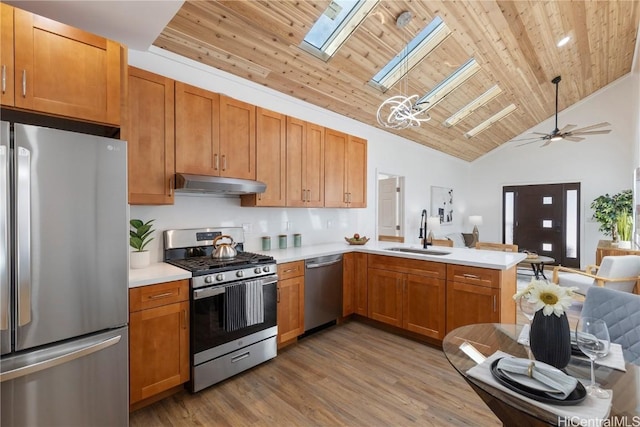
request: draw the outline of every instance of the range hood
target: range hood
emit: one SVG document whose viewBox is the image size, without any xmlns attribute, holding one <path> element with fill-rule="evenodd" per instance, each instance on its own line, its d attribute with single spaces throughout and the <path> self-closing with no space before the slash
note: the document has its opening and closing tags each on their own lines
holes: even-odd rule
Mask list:
<svg viewBox="0 0 640 427">
<path fill-rule="evenodd" d="M 266 188 L 266 184 L 262 182 L 244 179 L 220 177 L 186 174 L 177 173 L 175 181 L 175 191 L 188 193 L 211 193 L 233 195 L 252 194 L 265 192 Z"/>
</svg>

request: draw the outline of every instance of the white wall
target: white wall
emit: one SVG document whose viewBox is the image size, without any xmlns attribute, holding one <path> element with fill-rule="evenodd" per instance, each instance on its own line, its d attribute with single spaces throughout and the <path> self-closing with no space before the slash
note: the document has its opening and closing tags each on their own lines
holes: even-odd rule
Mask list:
<svg viewBox="0 0 640 427">
<path fill-rule="evenodd" d="M 638 112 L 631 105 L 637 102 L 637 77 L 629 74 L 559 113 L 558 126 L 574 124 L 580 127 L 607 121 L 611 124 L 612 132 L 606 135 L 593 135 L 578 143 L 563 141 L 554 142 L 544 148 L 538 143 L 518 147 L 519 142 L 508 143 L 473 162 L 470 172 L 474 179 L 470 182 L 468 202 L 485 219 L 480 231 L 483 241 L 502 241 L 501 225 L 502 187 L 506 185 L 518 185 L 573 182 L 581 182 L 581 266 L 595 262 L 595 252 L 598 240 L 605 238 L 598 230 L 599 225 L 591 219 L 593 213 L 589 206 L 596 197 L 605 193 L 612 194 L 632 187 L 637 140 Z M 554 116 L 514 139 L 527 137 L 531 131 L 548 132 L 554 130 Z"/>
<path fill-rule="evenodd" d="M 453 224 L 444 228 L 441 232 L 458 231 L 463 227 L 462 219 L 467 209 L 464 194 L 470 165 L 466 162 L 414 143 L 395 135 L 331 112 L 262 86 L 165 51 L 153 47 L 147 52 L 129 50 L 129 64 L 159 74 L 266 108 L 364 138 L 368 140 L 368 197 L 366 209 L 242 208 L 238 198 L 176 195 L 174 206 L 131 206 L 130 218 L 155 219 L 156 230 L 211 226 L 240 226 L 251 223 L 251 232 L 245 233 L 246 250 L 259 250 L 261 236 L 270 235 L 274 246 L 274 237 L 279 234 L 291 234 L 299 232 L 303 234 L 303 245 L 318 243 L 343 241 L 343 237 L 357 233 L 374 237 L 376 228 L 376 171 L 406 176 L 405 217 L 406 242 L 417 243 L 421 209 L 430 209 L 430 187 L 434 185 L 453 188 L 456 213 Z M 158 232 L 150 247 L 157 260 L 161 260 L 162 236 Z M 286 230 L 288 222 L 291 229 Z"/>
</svg>

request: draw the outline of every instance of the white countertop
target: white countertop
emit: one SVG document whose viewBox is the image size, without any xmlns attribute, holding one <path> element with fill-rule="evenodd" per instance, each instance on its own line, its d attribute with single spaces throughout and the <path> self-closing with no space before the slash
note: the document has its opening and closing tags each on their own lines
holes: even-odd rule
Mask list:
<svg viewBox="0 0 640 427">
<path fill-rule="evenodd" d="M 464 248 L 440 247 L 429 247 L 433 250 L 450 253 L 446 255 L 427 255 L 389 251 L 388 249 L 393 247 L 420 248 L 419 245 L 402 244 L 391 242 L 375 242 L 371 241 L 364 245 L 350 245 L 344 242 L 304 246 L 298 248 L 276 249 L 259 253 L 273 256 L 277 263 L 283 263 L 302 260 L 315 257 L 356 251 L 366 253 L 440 262 L 501 270 L 511 268 L 526 258 L 526 254 Z M 147 268 L 130 270 L 129 275 L 129 288 L 182 279 L 191 277 L 190 272 L 165 263 L 156 263 Z"/>
<path fill-rule="evenodd" d="M 148 267 L 140 269 L 129 269 L 129 288 L 142 286 L 178 280 L 191 278 L 191 273 L 185 270 L 169 264 L 160 262 L 162 263 L 153 263 Z"/>
</svg>

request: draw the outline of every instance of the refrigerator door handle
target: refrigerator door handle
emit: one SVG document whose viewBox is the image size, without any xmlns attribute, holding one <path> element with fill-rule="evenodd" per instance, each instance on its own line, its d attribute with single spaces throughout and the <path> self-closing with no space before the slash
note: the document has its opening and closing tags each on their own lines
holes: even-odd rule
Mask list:
<svg viewBox="0 0 640 427">
<path fill-rule="evenodd" d="M 8 147 L 4 145 L 0 145 L 0 330 L 9 330 L 9 270 L 8 259 L 9 255 L 8 232 L 8 224 L 9 220 L 8 215 L 8 184 L 9 178 L 8 173 Z"/>
<path fill-rule="evenodd" d="M 31 201 L 31 154 L 29 150 L 23 147 L 17 147 L 17 186 L 16 203 L 17 241 L 16 247 L 18 255 L 17 262 L 17 276 L 18 326 L 23 326 L 31 322 L 31 249 L 30 245 L 31 239 L 31 209 L 30 205 Z"/>
<path fill-rule="evenodd" d="M 0 383 L 48 369 L 92 354 L 114 345 L 120 341 L 122 336 L 118 335 L 80 349 L 40 362 L 18 368 L 5 372 L 0 373 Z"/>
</svg>

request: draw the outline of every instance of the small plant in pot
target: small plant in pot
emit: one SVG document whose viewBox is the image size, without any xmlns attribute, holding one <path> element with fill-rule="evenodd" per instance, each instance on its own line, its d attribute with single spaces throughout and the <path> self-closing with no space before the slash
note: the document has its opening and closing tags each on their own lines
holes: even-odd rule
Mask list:
<svg viewBox="0 0 640 427">
<path fill-rule="evenodd" d="M 139 219 L 130 219 L 130 246 L 136 250 L 131 252 L 130 263 L 131 268 L 146 268 L 150 263 L 150 252 L 144 248 L 154 239 L 151 235 L 155 230 L 152 227 L 153 219 L 145 222 Z"/>
</svg>

